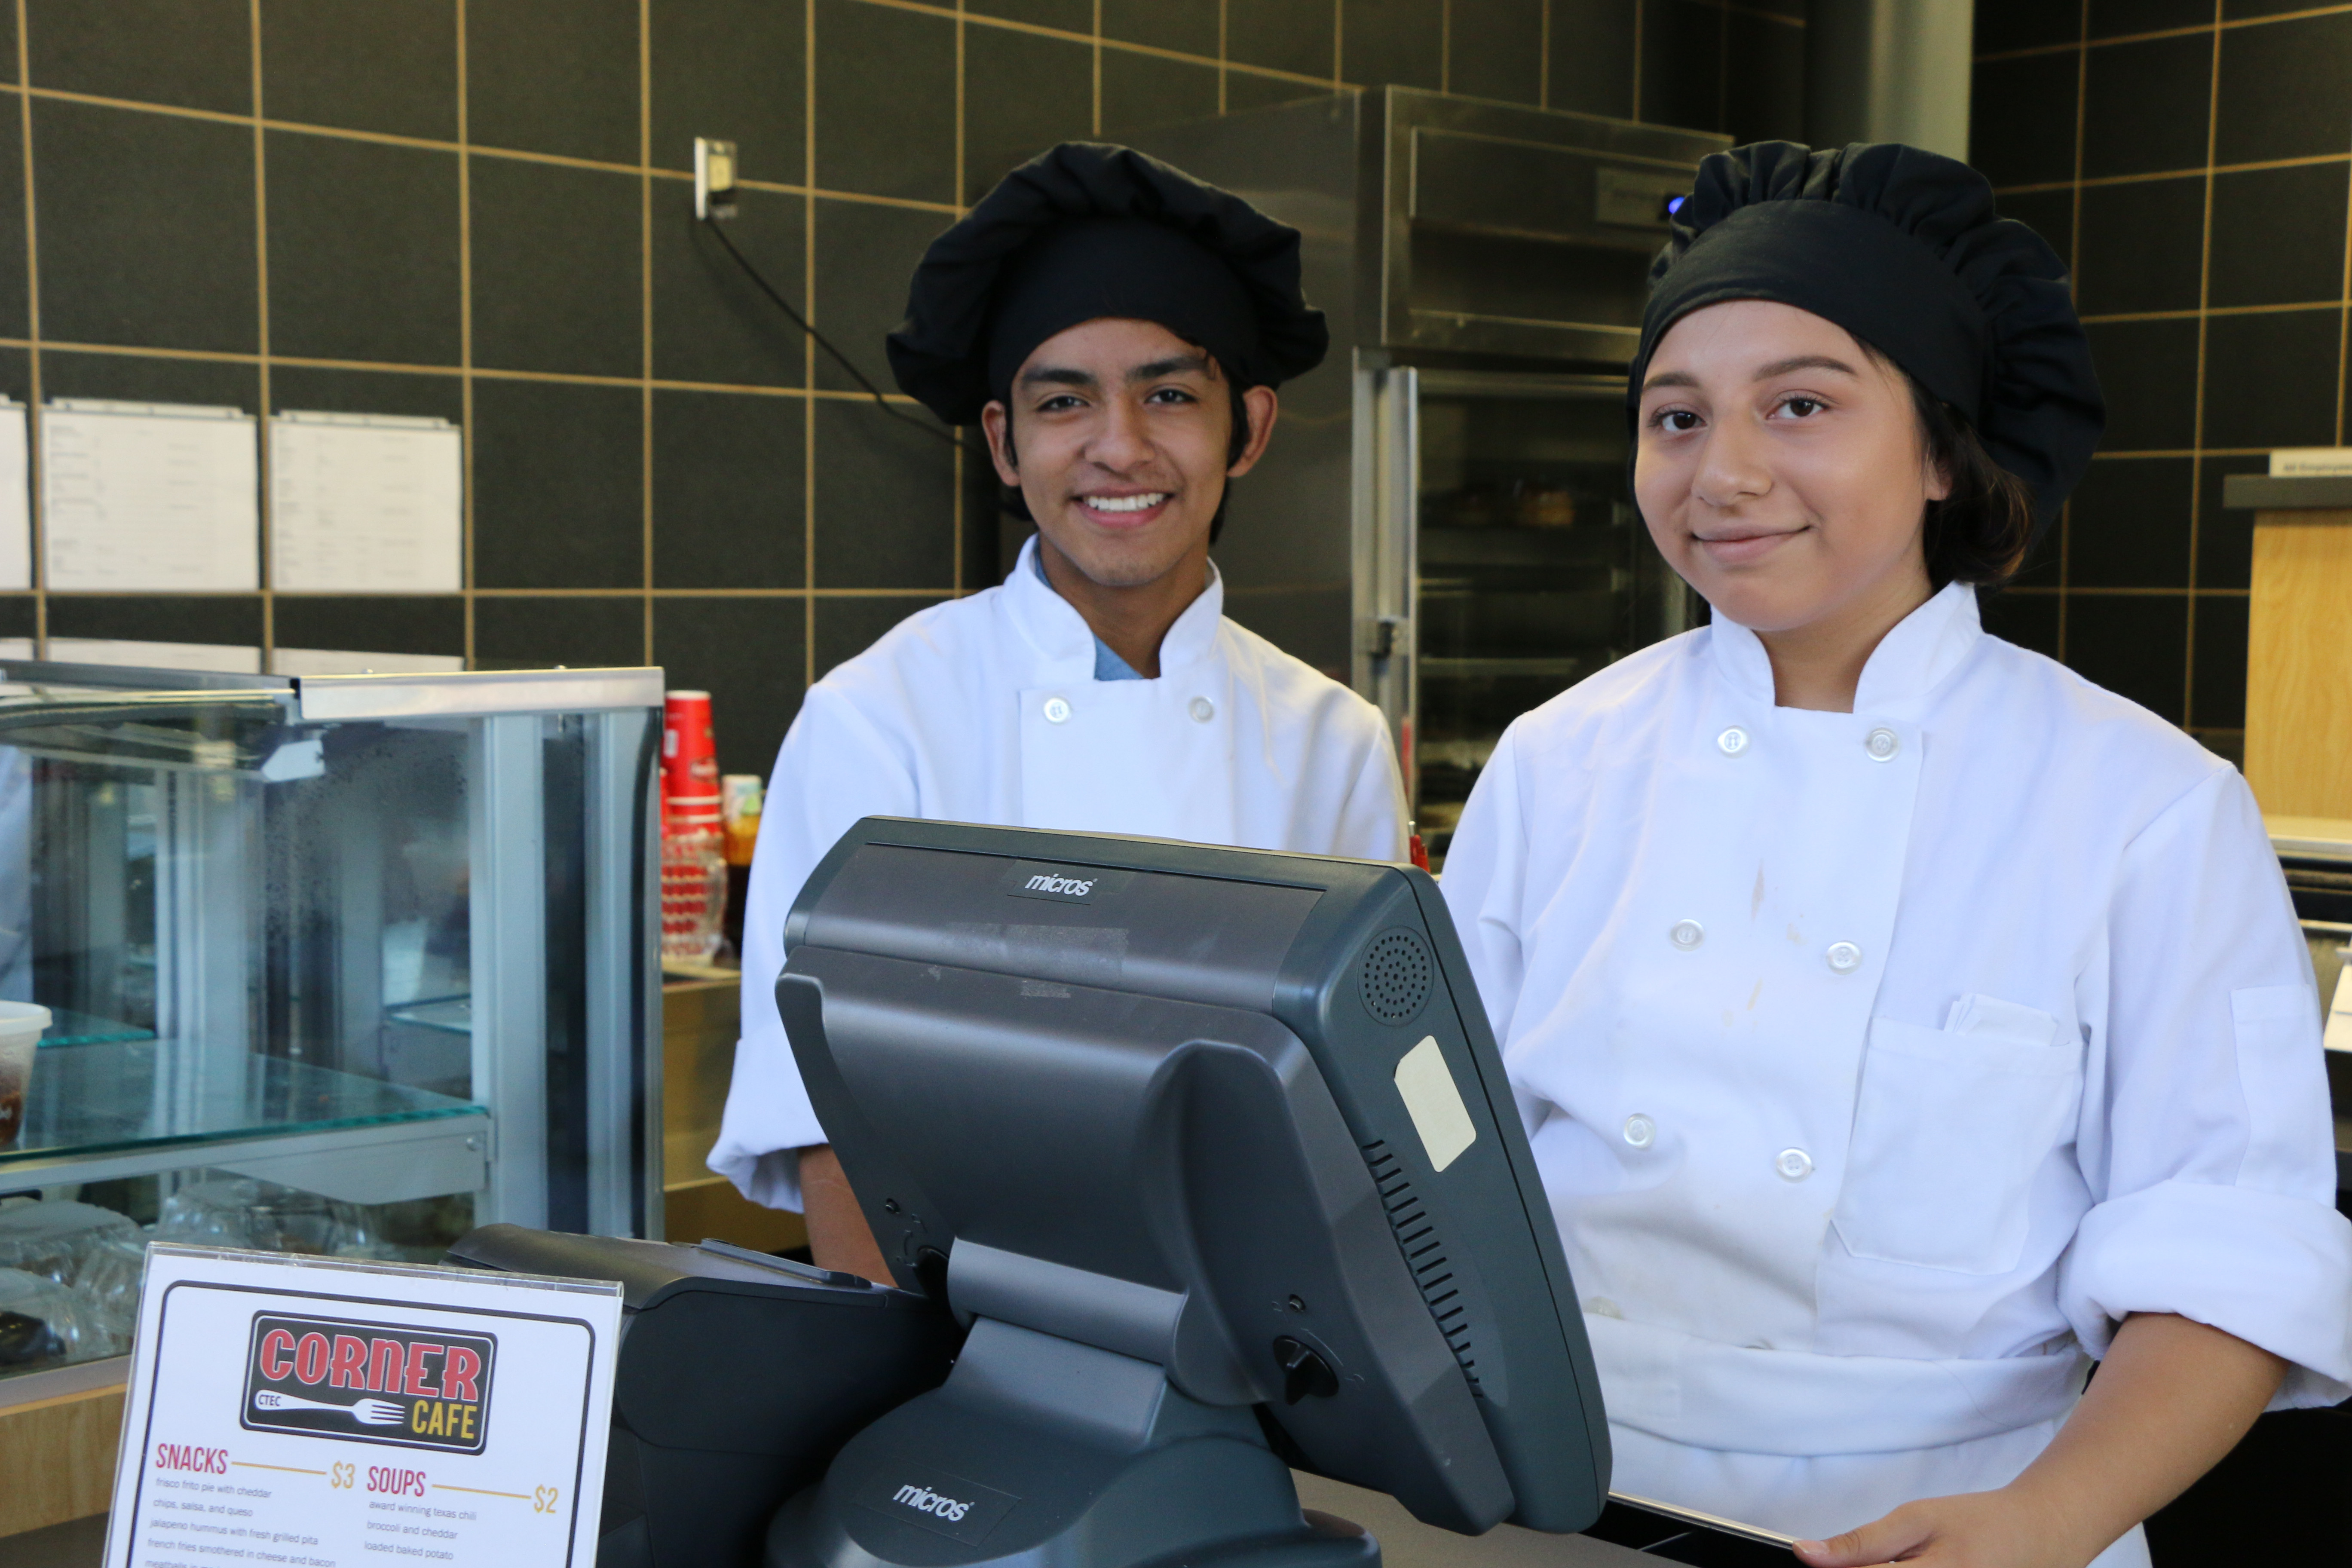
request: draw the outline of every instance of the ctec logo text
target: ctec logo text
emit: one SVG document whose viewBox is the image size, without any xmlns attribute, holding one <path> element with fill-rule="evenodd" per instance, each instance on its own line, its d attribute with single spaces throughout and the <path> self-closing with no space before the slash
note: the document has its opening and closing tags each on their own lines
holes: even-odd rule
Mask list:
<svg viewBox="0 0 2352 1568">
<path fill-rule="evenodd" d="M 475 1454 L 483 1450 L 496 1349 L 495 1337 L 478 1332 L 257 1312 L 249 1334 L 241 1426 L 252 1429 Z"/>
</svg>

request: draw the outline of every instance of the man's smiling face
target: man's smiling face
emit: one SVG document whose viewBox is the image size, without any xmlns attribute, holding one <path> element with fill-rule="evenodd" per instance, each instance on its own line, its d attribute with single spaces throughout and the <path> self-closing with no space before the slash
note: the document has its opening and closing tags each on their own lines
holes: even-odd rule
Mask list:
<svg viewBox="0 0 2352 1568">
<path fill-rule="evenodd" d="M 1204 548 L 1227 481 L 1255 465 L 1273 425 L 1276 394 L 1261 386 L 1244 395 L 1253 431 L 1237 460 L 1233 454 L 1234 396 L 1223 372 L 1209 354 L 1154 322 L 1106 317 L 1069 328 L 1038 346 L 1017 371 L 1006 402 L 989 404 L 982 418 L 1000 479 L 1019 488 L 1043 536 L 1088 578 L 1105 587 L 1129 587 L 1155 582 Z"/>
</svg>

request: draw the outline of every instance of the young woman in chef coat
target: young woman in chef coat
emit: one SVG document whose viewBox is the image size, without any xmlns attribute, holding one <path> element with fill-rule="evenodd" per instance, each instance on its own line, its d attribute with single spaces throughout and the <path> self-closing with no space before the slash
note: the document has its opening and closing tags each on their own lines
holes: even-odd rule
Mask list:
<svg viewBox="0 0 2352 1568">
<path fill-rule="evenodd" d="M 2140 1522 L 2224 1454 L 2264 1407 L 2336 1403 L 2352 1393 L 2352 1229 L 2337 1213 L 2313 973 L 2253 798 L 2236 771 L 2150 713 L 1980 629 L 1975 585 L 2005 579 L 2088 463 L 2103 407 L 2060 261 L 1961 163 L 1904 147 L 1760 144 L 1709 158 L 1658 262 L 1632 385 L 1636 497 L 1659 550 L 1713 606 L 1712 626 L 1629 657 L 1516 722 L 1499 743 L 1460 821 L 1443 881 L 1520 1099 L 1579 1288 L 1613 1428 L 1616 1489 L 1800 1535 L 1808 1563 L 2145 1564 Z"/>
</svg>

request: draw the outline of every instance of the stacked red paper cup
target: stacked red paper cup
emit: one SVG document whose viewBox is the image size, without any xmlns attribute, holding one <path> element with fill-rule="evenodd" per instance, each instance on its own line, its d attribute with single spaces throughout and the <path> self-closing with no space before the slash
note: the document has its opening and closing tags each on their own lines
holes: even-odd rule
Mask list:
<svg viewBox="0 0 2352 1568">
<path fill-rule="evenodd" d="M 711 700 L 708 691 L 677 690 L 667 692 L 663 744 L 662 908 L 664 957 L 708 962 L 719 946 L 727 885 L 719 779 L 711 718 Z"/>
</svg>

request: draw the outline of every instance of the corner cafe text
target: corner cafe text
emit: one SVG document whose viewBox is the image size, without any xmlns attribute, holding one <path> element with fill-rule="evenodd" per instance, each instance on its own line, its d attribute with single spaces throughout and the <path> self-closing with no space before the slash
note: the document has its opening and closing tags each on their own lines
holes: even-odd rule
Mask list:
<svg viewBox="0 0 2352 1568">
<path fill-rule="evenodd" d="M 467 1453 L 482 1452 L 497 1342 L 491 1335 L 410 1326 L 257 1312 L 251 1321 L 241 1426 L 251 1429 Z"/>
</svg>

